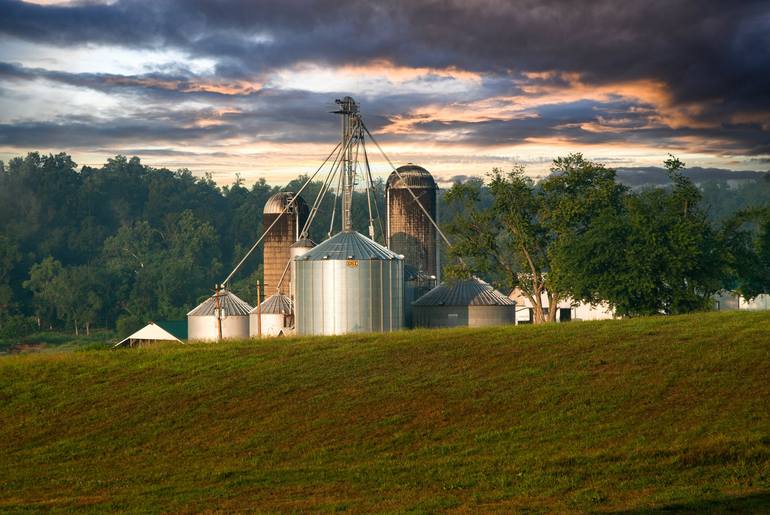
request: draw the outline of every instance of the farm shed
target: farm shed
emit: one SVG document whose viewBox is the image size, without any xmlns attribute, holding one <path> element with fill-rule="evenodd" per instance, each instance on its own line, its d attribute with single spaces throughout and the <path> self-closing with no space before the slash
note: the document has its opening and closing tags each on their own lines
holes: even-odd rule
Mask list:
<svg viewBox="0 0 770 515">
<path fill-rule="evenodd" d="M 119 342 L 114 347 L 122 346 L 133 347 L 152 343 L 163 342 L 176 342 L 183 343 L 187 336 L 187 323 L 182 319 L 181 321 L 166 321 L 152 322 Z"/>
</svg>

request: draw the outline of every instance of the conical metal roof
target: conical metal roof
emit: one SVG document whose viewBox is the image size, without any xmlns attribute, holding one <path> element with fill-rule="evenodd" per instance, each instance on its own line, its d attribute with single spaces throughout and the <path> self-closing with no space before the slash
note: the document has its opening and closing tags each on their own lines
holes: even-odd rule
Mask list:
<svg viewBox="0 0 770 515">
<path fill-rule="evenodd" d="M 251 313 L 272 314 L 278 314 L 291 315 L 293 312 L 293 302 L 288 296 L 278 293 L 276 293 L 266 298 L 260 305 L 259 311 L 256 307 L 251 310 Z"/>
<path fill-rule="evenodd" d="M 413 306 L 483 306 L 516 305 L 513 301 L 482 280 L 474 277 L 467 280 L 444 282 L 413 302 Z"/>
<path fill-rule="evenodd" d="M 219 291 L 219 305 L 222 310 L 222 316 L 247 316 L 252 309 L 250 305 L 238 297 L 230 291 L 226 290 Z M 214 294 L 188 313 L 187 316 L 216 316 L 217 298 L 217 294 Z"/>
<path fill-rule="evenodd" d="M 401 256 L 361 234 L 355 231 L 343 231 L 331 237 L 303 255 L 297 260 L 345 260 L 349 259 L 362 260 L 388 260 L 401 259 Z"/>
</svg>

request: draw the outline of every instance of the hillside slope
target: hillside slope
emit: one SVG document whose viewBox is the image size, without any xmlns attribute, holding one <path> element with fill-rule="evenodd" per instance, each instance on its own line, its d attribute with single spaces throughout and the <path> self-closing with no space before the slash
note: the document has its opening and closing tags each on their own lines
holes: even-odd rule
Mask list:
<svg viewBox="0 0 770 515">
<path fill-rule="evenodd" d="M 509 510 L 522 508 L 572 510 L 632 510 L 653 508 L 762 510 L 770 503 L 770 313 L 717 313 L 693 316 L 479 330 L 410 331 L 396 334 L 161 347 L 157 348 L 15 356 L 0 358 L 0 509 L 171 510 L 366 510 Z"/>
</svg>

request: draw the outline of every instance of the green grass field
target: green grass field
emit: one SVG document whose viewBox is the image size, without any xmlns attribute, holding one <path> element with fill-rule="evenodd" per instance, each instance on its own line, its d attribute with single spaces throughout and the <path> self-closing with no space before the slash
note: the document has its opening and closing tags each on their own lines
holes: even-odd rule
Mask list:
<svg viewBox="0 0 770 515">
<path fill-rule="evenodd" d="M 74 510 L 183 511 L 217 510 L 300 511 L 511 511 L 525 509 L 571 511 L 770 511 L 770 313 L 735 312 L 541 327 L 525 326 L 476 330 L 408 331 L 397 334 L 186 345 L 88 352 L 57 352 L 0 357 L 0 511 Z"/>
</svg>

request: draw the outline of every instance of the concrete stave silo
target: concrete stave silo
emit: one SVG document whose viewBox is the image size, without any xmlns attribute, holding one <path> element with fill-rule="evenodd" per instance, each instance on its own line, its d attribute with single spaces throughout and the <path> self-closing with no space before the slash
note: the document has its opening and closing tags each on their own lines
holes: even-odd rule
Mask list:
<svg viewBox="0 0 770 515">
<path fill-rule="evenodd" d="M 412 303 L 414 327 L 478 327 L 513 324 L 515 320 L 515 302 L 496 290 L 492 286 L 478 278 L 474 277 L 470 279 L 448 281 L 441 284 Z"/>
<path fill-rule="evenodd" d="M 278 285 L 286 269 L 280 289 L 282 293 L 291 293 L 291 270 L 286 270 L 291 257 L 290 247 L 295 243 L 307 219 L 309 210 L 301 195 L 297 197 L 293 205 L 283 214 L 286 207 L 296 195 L 292 192 L 283 191 L 271 196 L 266 203 L 263 210 L 263 227 L 267 228 L 279 217 L 281 218 L 265 237 L 263 246 L 264 282 L 264 289 L 266 296 L 278 292 Z"/>
<path fill-rule="evenodd" d="M 404 273 L 403 258 L 381 245 L 355 231 L 343 231 L 330 238 L 295 260 L 296 279 L 295 318 L 296 335 L 328 335 L 358 332 L 388 332 L 404 328 Z"/>
<path fill-rule="evenodd" d="M 386 181 L 386 239 L 388 248 L 399 254 L 404 255 L 405 264 L 415 267 L 419 271 L 440 280 L 440 265 L 437 245 L 438 241 L 436 228 L 430 219 L 437 220 L 437 185 L 432 176 L 426 169 L 411 163 L 397 168 L 398 173 L 392 172 Z M 429 218 L 417 203 L 418 200 L 430 216 Z"/>
<path fill-rule="evenodd" d="M 253 309 L 250 305 L 228 290 L 220 290 L 192 310 L 187 314 L 188 328 L 188 340 L 193 341 L 217 341 L 225 339 L 245 339 L 249 337 L 249 312 Z"/>
</svg>

